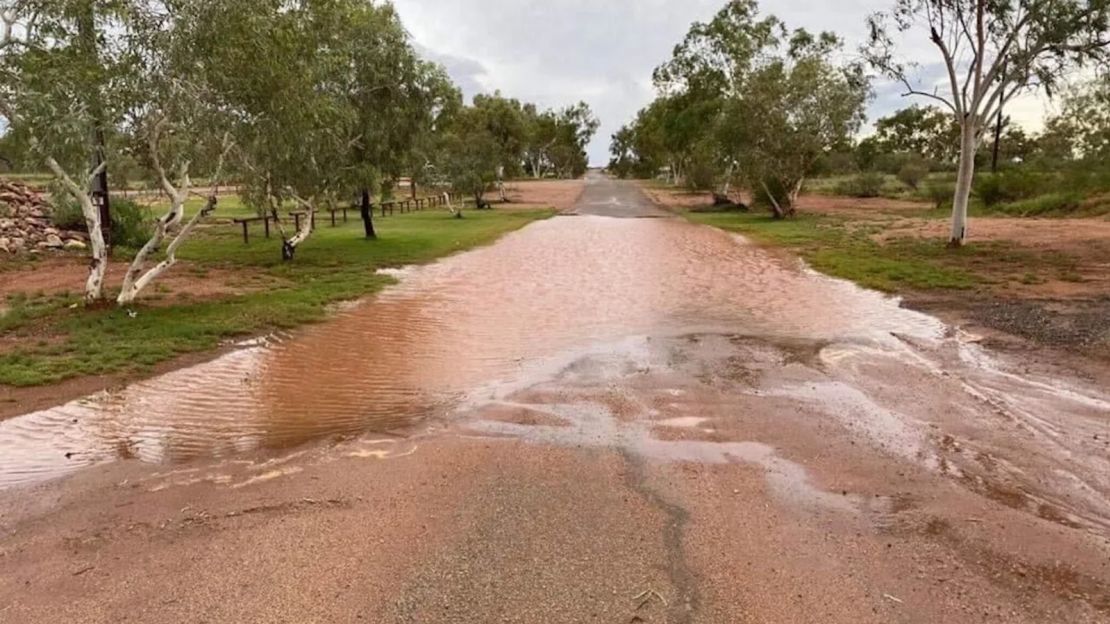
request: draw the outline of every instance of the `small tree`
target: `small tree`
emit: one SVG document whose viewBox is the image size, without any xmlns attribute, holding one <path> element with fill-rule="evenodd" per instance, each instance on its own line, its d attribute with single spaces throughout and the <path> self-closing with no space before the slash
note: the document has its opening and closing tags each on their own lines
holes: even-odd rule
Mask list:
<svg viewBox="0 0 1110 624">
<path fill-rule="evenodd" d="M 927 176 L 929 172 L 929 168 L 927 164 L 920 159 L 913 159 L 904 164 L 897 174 L 898 179 L 904 184 L 912 190 L 917 191 L 921 183 Z"/>
<path fill-rule="evenodd" d="M 101 301 L 108 264 L 108 245 L 104 237 L 100 212 L 93 190 L 111 155 L 102 152 L 97 139 L 116 126 L 134 93 L 135 70 L 138 60 L 131 46 L 133 29 L 129 19 L 135 8 L 124 2 L 92 2 L 76 6 L 64 0 L 42 0 L 38 2 L 11 1 L 0 3 L 0 111 L 11 133 L 24 139 L 32 160 L 45 163 L 64 189 L 80 206 L 89 233 L 91 262 L 85 289 L 86 304 Z M 100 45 L 90 45 L 90 41 L 102 41 Z"/>
<path fill-rule="evenodd" d="M 797 197 L 807 177 L 812 175 L 824 155 L 847 143 L 863 122 L 865 104 L 870 94 L 869 86 L 859 65 L 837 65 L 833 60 L 840 48 L 840 41 L 828 32 L 815 37 L 802 30 L 794 32 L 784 53 L 774 54 L 777 44 L 762 53 L 745 79 L 743 93 L 730 99 L 721 122 L 721 134 L 727 153 L 734 158 L 750 185 L 761 191 L 777 219 L 794 215 Z"/>
<path fill-rule="evenodd" d="M 485 205 L 484 194 L 498 178 L 498 169 L 503 161 L 504 150 L 497 137 L 491 131 L 486 109 L 466 106 L 455 114 L 443 137 L 439 169 L 447 178 L 455 191 L 472 196 L 480 209 Z"/>
<path fill-rule="evenodd" d="M 1071 88 L 1063 97 L 1060 113 L 1051 117 L 1047 122 L 1044 138 L 1045 143 L 1058 146 L 1055 151 L 1067 159 L 1079 158 L 1095 162 L 1110 160 L 1110 80 L 1103 78 L 1090 81 Z"/>
<path fill-rule="evenodd" d="M 935 100 L 950 110 L 960 127 L 959 164 L 955 191 L 950 246 L 960 246 L 967 240 L 967 212 L 975 171 L 975 155 L 992 118 L 1018 93 L 1043 87 L 1051 95 L 1060 79 L 1076 66 L 1092 62 L 1104 62 L 1108 57 L 1110 18 L 1110 3 L 1106 0 L 897 0 L 892 11 L 873 16 L 869 21 L 871 37 L 863 52 L 874 66 L 906 87 L 906 94 Z M 918 32 L 928 39 L 942 60 L 945 76 L 942 86 L 920 83 L 911 73 L 914 66 L 895 58 L 893 32 Z"/>
<path fill-rule="evenodd" d="M 188 3 L 166 5 L 164 12 L 132 14 L 136 24 L 133 44 L 144 60 L 138 73 L 136 92 L 127 128 L 137 141 L 134 158 L 167 196 L 170 204 L 165 214 L 154 222 L 152 235 L 136 254 L 126 272 L 116 301 L 121 306 L 133 304 L 143 290 L 176 264 L 178 250 L 195 230 L 198 224 L 215 210 L 226 161 L 233 146 L 226 114 L 218 109 L 203 76 L 197 72 L 192 41 L 208 25 L 197 21 L 202 16 Z M 200 209 L 186 221 L 185 206 L 191 192 L 190 172 L 198 170 L 209 176 L 213 189 Z M 147 270 L 147 265 L 168 239 L 164 257 Z"/>
</svg>

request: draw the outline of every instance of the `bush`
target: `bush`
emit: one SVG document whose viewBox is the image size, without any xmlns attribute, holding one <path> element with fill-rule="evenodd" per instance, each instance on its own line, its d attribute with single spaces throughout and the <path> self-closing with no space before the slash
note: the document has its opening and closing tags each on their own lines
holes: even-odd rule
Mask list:
<svg viewBox="0 0 1110 624">
<path fill-rule="evenodd" d="M 1031 217 L 1049 215 L 1062 215 L 1074 213 L 1080 210 L 1083 203 L 1083 195 L 1078 192 L 1064 192 L 1060 193 L 1051 193 L 1032 198 L 997 206 L 998 211 L 1014 216 Z"/>
<path fill-rule="evenodd" d="M 1057 181 L 1053 174 L 1042 173 L 1018 169 L 992 174 L 982 174 L 977 177 L 973 188 L 975 196 L 987 207 L 1033 198 L 1056 186 Z"/>
<path fill-rule="evenodd" d="M 55 226 L 60 229 L 74 231 L 86 231 L 86 226 L 84 216 L 78 203 L 65 191 L 54 184 L 51 189 L 52 220 Z"/>
<path fill-rule="evenodd" d="M 114 199 L 111 205 L 112 220 L 111 237 L 113 245 L 131 248 L 138 248 L 143 246 L 153 233 L 153 218 L 149 209 L 130 200 Z"/>
<path fill-rule="evenodd" d="M 866 172 L 855 176 L 838 184 L 836 188 L 836 194 L 854 197 L 867 198 L 877 197 L 881 196 L 886 180 L 883 174 L 876 172 Z"/>
<path fill-rule="evenodd" d="M 149 209 L 130 200 L 113 198 L 111 206 L 112 226 L 110 233 L 113 245 L 137 249 L 146 243 L 153 231 L 152 217 Z M 61 229 L 73 231 L 87 231 L 85 219 L 78 202 L 63 191 L 55 190 L 52 193 L 52 219 L 55 226 Z"/>
<path fill-rule="evenodd" d="M 933 203 L 936 209 L 942 209 L 953 201 L 955 192 L 955 186 L 953 183 L 941 182 L 930 182 L 924 186 L 924 196 Z"/>
<path fill-rule="evenodd" d="M 902 166 L 897 175 L 898 179 L 904 184 L 915 191 L 917 191 L 921 183 L 929 173 L 929 167 L 925 162 L 918 160 L 913 160 Z"/>
</svg>

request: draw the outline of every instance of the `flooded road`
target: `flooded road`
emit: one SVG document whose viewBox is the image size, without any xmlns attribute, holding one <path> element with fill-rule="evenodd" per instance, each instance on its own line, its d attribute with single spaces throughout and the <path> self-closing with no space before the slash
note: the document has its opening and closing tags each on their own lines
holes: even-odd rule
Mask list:
<svg viewBox="0 0 1110 624">
<path fill-rule="evenodd" d="M 903 310 L 878 295 L 804 271 L 795 260 L 775 257 L 719 231 L 690 225 L 643 201 L 637 188 L 596 181 L 587 187 L 574 216 L 559 217 L 505 237 L 500 243 L 432 265 L 395 272 L 401 283 L 377 297 L 342 310 L 334 321 L 286 337 L 273 337 L 205 364 L 0 424 L 0 487 L 64 475 L 81 467 L 120 458 L 175 462 L 265 448 L 289 448 L 325 436 L 405 429 L 431 417 L 442 416 L 475 388 L 491 382 L 526 383 L 553 363 L 584 349 L 634 336 L 658 336 L 719 330 L 865 344 L 893 342 L 892 332 L 929 339 L 944 330 L 935 320 Z"/>
<path fill-rule="evenodd" d="M 204 364 L 0 424 L 0 517 L 10 542 L 0 542 L 0 563 L 30 561 L 35 548 L 18 542 L 21 526 L 70 540 L 36 580 L 65 586 L 92 615 L 78 621 L 114 621 L 121 607 L 160 586 L 139 563 L 95 581 L 109 599 L 72 585 L 65 569 L 77 559 L 102 559 L 171 530 L 170 544 L 157 555 L 168 566 L 189 547 L 238 538 L 286 543 L 288 532 L 244 518 L 283 517 L 319 552 L 357 552 L 369 542 L 382 562 L 347 571 L 389 600 L 355 605 L 373 621 L 542 621 L 559 612 L 558 621 L 768 621 L 866 621 L 1108 621 L 1110 610 L 1110 400 L 1104 386 L 1030 372 L 980 348 L 972 338 L 887 297 L 810 271 L 797 260 L 708 227 L 691 225 L 650 204 L 634 185 L 591 176 L 573 212 L 527 227 L 486 248 L 394 273 L 399 282 L 377 296 L 345 307 L 328 323 L 251 344 Z M 70 502 L 103 490 L 117 510 L 130 505 L 119 488 L 152 498 L 128 520 L 104 526 L 86 506 L 70 506 L 71 517 L 49 524 L 18 503 L 22 492 L 45 491 Z M 259 594 L 245 590 L 257 611 L 215 610 L 217 621 L 274 621 Z M 266 576 L 322 563 L 275 563 L 260 542 L 256 573 Z M 20 621 L 46 621 L 34 600 L 19 602 Z M 245 563 L 210 554 L 195 565 L 233 569 Z M 286 617 L 320 602 L 297 591 Z M 333 539 L 312 524 L 323 516 L 340 524 Z M 244 510 L 233 492 L 255 491 L 261 502 Z M 178 598 L 155 611 L 168 621 L 182 613 Z M 215 579 L 195 591 L 228 599 Z M 541 583 L 524 588 L 511 579 L 512 569 Z M 390 567 L 398 555 L 415 567 Z M 329 610 L 336 622 L 355 612 Z"/>
</svg>

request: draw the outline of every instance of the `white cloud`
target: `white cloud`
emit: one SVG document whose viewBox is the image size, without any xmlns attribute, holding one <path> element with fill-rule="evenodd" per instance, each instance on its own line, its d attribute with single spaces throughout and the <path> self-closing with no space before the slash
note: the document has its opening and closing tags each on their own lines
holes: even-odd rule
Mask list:
<svg viewBox="0 0 1110 624">
<path fill-rule="evenodd" d="M 603 123 L 590 149 L 591 163 L 607 163 L 609 136 L 654 98 L 650 72 L 668 57 L 694 21 L 707 20 L 724 4 L 724 0 L 393 0 L 402 20 L 428 58 L 443 64 L 467 96 L 498 89 L 507 95 L 552 108 L 586 100 Z M 805 0 L 763 1 L 761 13 L 778 15 L 790 28 L 803 27 L 813 31 L 832 30 L 846 39 L 850 52 L 866 37 L 865 19 L 871 13 L 891 7 L 892 0 L 844 0 L 828 4 Z M 870 111 L 872 119 L 909 104 L 896 84 L 878 82 Z M 1022 98 L 1010 110 L 1015 119 L 1034 128 L 1040 126 L 1044 105 L 1039 98 Z M 903 49 L 916 52 L 924 63 L 934 62 L 927 39 L 913 36 L 905 41 Z M 937 69 L 926 64 L 923 75 L 931 76 Z"/>
</svg>

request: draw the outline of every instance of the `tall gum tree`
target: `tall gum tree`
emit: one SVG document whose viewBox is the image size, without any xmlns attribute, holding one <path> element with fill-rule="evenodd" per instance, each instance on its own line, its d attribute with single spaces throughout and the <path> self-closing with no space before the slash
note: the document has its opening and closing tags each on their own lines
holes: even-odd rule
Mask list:
<svg viewBox="0 0 1110 624">
<path fill-rule="evenodd" d="M 145 5 L 132 15 L 136 26 L 133 41 L 142 60 L 131 110 L 123 130 L 135 141 L 135 160 L 143 164 L 147 174 L 169 198 L 168 210 L 153 222 L 151 236 L 135 255 L 124 276 L 116 304 L 124 306 L 134 303 L 142 292 L 177 263 L 177 252 L 204 219 L 215 210 L 227 160 L 233 147 L 228 120 L 215 104 L 210 89 L 198 72 L 191 41 L 198 33 L 207 29 L 207 25 L 198 21 L 197 3 L 165 4 L 156 11 Z M 198 171 L 208 178 L 210 190 L 202 207 L 186 220 L 185 205 L 192 192 L 190 173 Z"/>
<path fill-rule="evenodd" d="M 1051 95 L 1060 81 L 1078 66 L 1106 63 L 1110 44 L 1110 0 L 898 0 L 892 9 L 869 18 L 870 38 L 862 52 L 873 66 L 905 87 L 905 94 L 930 99 L 943 105 L 954 117 L 960 128 L 958 169 L 949 245 L 959 247 L 968 239 L 968 206 L 975 173 L 975 156 L 990 122 L 1011 99 L 1023 91 L 1043 89 Z M 940 59 L 944 77 L 936 85 L 917 78 L 916 65 L 899 59 L 895 51 L 898 36 L 919 37 L 928 42 Z"/>
<path fill-rule="evenodd" d="M 101 301 L 108 267 L 108 246 L 93 189 L 111 157 L 98 148 L 96 137 L 117 126 L 134 93 L 135 71 L 139 61 L 132 46 L 133 31 L 129 19 L 137 7 L 123 0 L 8 0 L 0 3 L 0 110 L 10 134 L 23 137 L 32 159 L 43 163 L 54 175 L 63 191 L 79 204 L 89 235 L 90 264 L 83 299 L 89 304 Z M 96 46 L 88 46 L 89 39 L 96 39 Z"/>
</svg>

